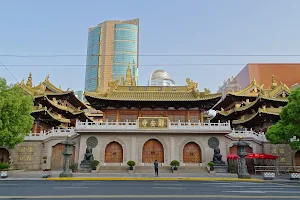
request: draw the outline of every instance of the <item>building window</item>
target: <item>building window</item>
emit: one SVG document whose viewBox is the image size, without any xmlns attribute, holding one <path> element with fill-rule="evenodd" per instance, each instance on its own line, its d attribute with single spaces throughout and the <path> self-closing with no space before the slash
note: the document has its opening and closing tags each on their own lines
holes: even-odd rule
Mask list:
<svg viewBox="0 0 300 200">
<path fill-rule="evenodd" d="M 170 115 L 169 118 L 171 122 L 178 122 L 180 119 L 181 122 L 185 122 L 186 120 L 185 115 Z"/>
<path fill-rule="evenodd" d="M 199 116 L 190 116 L 190 122 L 198 122 L 199 120 Z"/>
<path fill-rule="evenodd" d="M 120 122 L 124 122 L 128 120 L 128 122 L 135 122 L 137 119 L 138 118 L 137 115 L 121 115 L 120 118 Z"/>
</svg>

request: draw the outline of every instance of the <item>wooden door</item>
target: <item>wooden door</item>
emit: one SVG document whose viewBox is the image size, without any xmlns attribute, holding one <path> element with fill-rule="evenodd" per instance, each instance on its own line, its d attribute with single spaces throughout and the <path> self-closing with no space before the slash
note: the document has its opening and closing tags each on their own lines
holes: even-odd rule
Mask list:
<svg viewBox="0 0 300 200">
<path fill-rule="evenodd" d="M 0 163 L 8 163 L 9 161 L 9 152 L 4 148 L 0 148 Z"/>
<path fill-rule="evenodd" d="M 143 147 L 142 162 L 145 163 L 152 163 L 156 160 L 160 163 L 164 163 L 164 151 L 163 146 L 158 140 L 152 139 L 146 142 Z"/>
<path fill-rule="evenodd" d="M 295 154 L 295 166 L 300 166 L 300 151 L 297 151 Z"/>
<path fill-rule="evenodd" d="M 123 149 L 121 145 L 117 142 L 111 142 L 106 146 L 105 153 L 105 163 L 122 163 L 123 161 Z"/>
<path fill-rule="evenodd" d="M 54 146 L 53 145 L 52 150 L 51 165 L 51 169 L 54 170 L 63 170 L 64 164 L 65 158 L 64 160 L 64 155 L 62 154 L 65 149 L 65 145 L 61 144 L 58 144 Z M 73 154 L 71 156 L 70 160 L 70 164 L 74 163 L 75 157 L 75 147 L 73 147 Z"/>
<path fill-rule="evenodd" d="M 201 163 L 201 150 L 198 144 L 194 143 L 195 142 L 190 142 L 185 145 L 183 151 L 183 162 L 186 163 Z"/>
</svg>

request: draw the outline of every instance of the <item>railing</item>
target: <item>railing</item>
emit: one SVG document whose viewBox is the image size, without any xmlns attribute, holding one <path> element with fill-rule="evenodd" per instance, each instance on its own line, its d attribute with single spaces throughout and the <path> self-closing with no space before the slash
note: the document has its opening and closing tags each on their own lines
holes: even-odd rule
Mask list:
<svg viewBox="0 0 300 200">
<path fill-rule="evenodd" d="M 138 121 L 128 122 L 130 121 L 122 122 L 107 122 L 109 121 L 101 122 L 83 122 L 77 121 L 76 124 L 76 129 L 78 130 L 82 130 L 86 129 L 98 131 L 111 130 L 137 130 L 139 129 L 138 125 Z M 231 130 L 230 123 L 203 123 L 199 121 L 200 122 L 179 122 L 181 121 L 173 122 L 169 121 L 168 124 L 168 128 L 165 130 L 183 130 L 206 131 L 204 130 L 211 131 L 229 131 Z"/>
<path fill-rule="evenodd" d="M 61 128 L 56 129 L 52 128 L 51 130 L 47 131 L 42 131 L 39 133 L 34 133 L 30 132 L 27 136 L 25 136 L 24 140 L 43 140 L 52 137 L 59 136 L 63 136 L 74 135 L 75 133 L 74 129 L 72 128 L 61 129 Z"/>
<path fill-rule="evenodd" d="M 235 138 L 241 138 L 239 137 L 248 138 L 252 138 L 262 142 L 266 142 L 269 140 L 267 140 L 265 135 L 264 132 L 261 132 L 257 133 L 250 129 L 250 130 L 245 129 L 244 131 L 240 131 L 233 129 L 231 133 L 228 134 L 228 136 Z"/>
<path fill-rule="evenodd" d="M 282 175 L 283 173 L 283 175 L 288 173 L 292 171 L 300 171 L 300 166 L 256 166 L 254 167 L 255 171 L 255 174 L 267 171 L 270 172 L 274 172 L 278 174 L 276 175 Z"/>
</svg>

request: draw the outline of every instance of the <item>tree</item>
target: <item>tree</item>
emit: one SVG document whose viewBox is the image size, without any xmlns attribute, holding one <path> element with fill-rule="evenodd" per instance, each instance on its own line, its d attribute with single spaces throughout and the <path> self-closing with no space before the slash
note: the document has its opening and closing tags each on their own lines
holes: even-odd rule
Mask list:
<svg viewBox="0 0 300 200">
<path fill-rule="evenodd" d="M 34 118 L 30 115 L 33 107 L 33 99 L 30 95 L 25 95 L 22 89 L 16 85 L 7 85 L 6 80 L 0 77 L 0 146 L 5 146 L 10 148 L 14 148 L 18 144 L 22 142 L 27 133 L 29 133 L 31 129 L 34 122 Z"/>
<path fill-rule="evenodd" d="M 300 149 L 300 88 L 295 89 L 297 90 L 292 91 L 289 97 L 288 98 L 289 102 L 288 103 L 281 111 L 280 116 L 280 120 L 274 125 L 273 125 L 267 130 L 266 134 L 266 138 L 273 144 L 290 144 L 290 145 L 293 150 L 297 150 Z"/>
</svg>

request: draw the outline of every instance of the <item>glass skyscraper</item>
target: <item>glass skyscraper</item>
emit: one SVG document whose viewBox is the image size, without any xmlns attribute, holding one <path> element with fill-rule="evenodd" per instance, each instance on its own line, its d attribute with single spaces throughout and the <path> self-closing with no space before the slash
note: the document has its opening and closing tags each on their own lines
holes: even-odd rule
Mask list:
<svg viewBox="0 0 300 200">
<path fill-rule="evenodd" d="M 167 72 L 161 69 L 157 70 L 155 70 L 155 71 L 151 73 L 148 83 L 148 86 L 175 86 L 175 81 L 171 78 Z"/>
<path fill-rule="evenodd" d="M 133 20 L 123 21 L 106 21 L 95 27 L 89 29 L 88 40 L 86 65 L 85 84 L 85 91 L 106 91 L 108 87 L 108 83 L 117 79 L 121 80 L 121 79 L 126 77 L 126 72 L 129 64 L 131 66 L 132 76 L 134 76 L 136 81 L 138 80 L 138 62 L 139 40 L 139 22 L 138 18 Z"/>
</svg>

